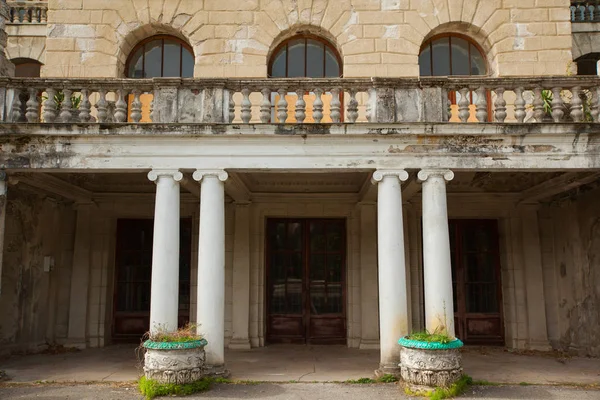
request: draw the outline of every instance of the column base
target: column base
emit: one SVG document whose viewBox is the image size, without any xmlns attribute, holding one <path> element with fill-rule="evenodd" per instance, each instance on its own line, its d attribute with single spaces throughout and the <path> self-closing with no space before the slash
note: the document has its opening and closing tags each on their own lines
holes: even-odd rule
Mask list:
<svg viewBox="0 0 600 400">
<path fill-rule="evenodd" d="M 360 351 L 361 350 L 379 350 L 380 348 L 380 344 L 378 339 L 361 339 L 359 346 Z"/>
<path fill-rule="evenodd" d="M 526 347 L 530 350 L 541 351 L 547 352 L 545 351 L 551 351 L 552 349 L 548 340 L 539 340 L 531 339 Z"/>
<path fill-rule="evenodd" d="M 204 376 L 208 377 L 219 378 L 229 378 L 231 374 L 230 375 L 230 371 L 226 369 L 225 365 L 205 365 L 203 369 Z"/>
<path fill-rule="evenodd" d="M 391 364 L 393 365 L 380 365 L 378 369 L 374 371 L 375 377 L 379 378 L 386 375 L 391 375 L 397 377 L 395 378 L 400 378 L 401 374 L 401 370 L 399 366 L 400 365 L 395 365 Z"/>
<path fill-rule="evenodd" d="M 251 345 L 249 339 L 231 339 L 228 348 L 234 350 L 249 350 L 251 349 Z"/>
</svg>

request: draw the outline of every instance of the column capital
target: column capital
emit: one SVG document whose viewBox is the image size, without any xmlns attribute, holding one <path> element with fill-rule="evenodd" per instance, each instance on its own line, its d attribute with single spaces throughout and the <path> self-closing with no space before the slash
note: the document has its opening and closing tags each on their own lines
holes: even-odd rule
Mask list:
<svg viewBox="0 0 600 400">
<path fill-rule="evenodd" d="M 205 176 L 212 176 L 218 178 L 220 181 L 225 182 L 228 178 L 228 173 L 224 170 L 196 170 L 193 174 L 193 179 L 199 182 L 201 182 Z"/>
<path fill-rule="evenodd" d="M 409 177 L 408 172 L 402 169 L 396 169 L 392 170 L 378 170 L 374 172 L 371 182 L 375 185 L 382 181 L 386 177 L 392 176 L 396 177 L 402 182 L 406 181 Z"/>
<path fill-rule="evenodd" d="M 168 176 L 172 178 L 177 182 L 181 181 L 183 178 L 183 174 L 177 169 L 153 169 L 147 175 L 149 180 L 155 182 L 157 181 L 159 177 Z"/>
<path fill-rule="evenodd" d="M 424 182 L 428 180 L 432 176 L 438 176 L 443 177 L 445 181 L 451 181 L 454 177 L 454 172 L 448 169 L 423 169 L 419 171 L 417 176 L 419 181 Z"/>
</svg>

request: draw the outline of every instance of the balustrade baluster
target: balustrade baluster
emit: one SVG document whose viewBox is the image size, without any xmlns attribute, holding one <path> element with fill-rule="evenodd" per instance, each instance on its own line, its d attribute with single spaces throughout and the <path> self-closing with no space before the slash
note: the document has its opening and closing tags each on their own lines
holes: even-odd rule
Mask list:
<svg viewBox="0 0 600 400">
<path fill-rule="evenodd" d="M 295 107 L 295 116 L 297 123 L 302 124 L 303 124 L 306 117 L 306 103 L 304 100 L 304 90 L 301 88 L 296 89 L 297 99 Z"/>
<path fill-rule="evenodd" d="M 358 103 L 356 99 L 356 90 L 352 89 L 350 90 L 349 91 L 350 99 L 348 103 L 347 110 L 348 122 L 353 123 L 355 123 L 358 117 Z"/>
<path fill-rule="evenodd" d="M 131 119 L 134 123 L 138 123 L 141 121 L 142 117 L 142 104 L 140 98 L 141 92 L 142 91 L 138 89 L 134 89 L 131 93 L 135 96 L 131 104 Z"/>
<path fill-rule="evenodd" d="M 117 95 L 117 100 L 115 104 L 114 118 L 115 122 L 119 123 L 123 123 L 127 121 L 127 103 L 124 98 L 127 96 L 127 92 L 123 89 L 119 89 L 115 91 Z"/>
<path fill-rule="evenodd" d="M 47 97 L 43 104 L 44 108 L 43 116 L 44 122 L 48 123 L 52 123 L 56 121 L 57 115 L 57 110 L 58 106 L 55 100 L 56 90 L 49 87 L 46 91 Z"/>
<path fill-rule="evenodd" d="M 377 93 L 375 88 L 369 88 L 368 91 L 368 99 L 366 107 L 366 116 L 369 123 L 372 123 L 374 120 L 374 111 L 375 111 L 373 106 L 376 102 L 376 97 Z"/>
<path fill-rule="evenodd" d="M 85 123 L 89 122 L 92 118 L 90 114 L 91 112 L 91 104 L 89 100 L 89 89 L 81 89 L 81 100 L 79 108 L 79 112 L 78 116 L 81 123 Z"/>
<path fill-rule="evenodd" d="M 552 108 L 552 116 L 555 123 L 561 122 L 564 116 L 564 103 L 561 96 L 561 92 L 562 88 L 558 87 L 554 87 L 556 88 L 552 88 L 553 99 L 551 104 Z"/>
<path fill-rule="evenodd" d="M 591 113 L 592 118 L 594 122 L 600 122 L 600 87 L 595 87 L 591 89 L 592 96 Z"/>
<path fill-rule="evenodd" d="M 459 117 L 460 121 L 464 123 L 467 122 L 470 115 L 470 109 L 469 111 L 470 102 L 469 98 L 470 92 L 470 88 L 463 88 L 459 90 L 460 95 L 460 99 L 458 102 Z"/>
<path fill-rule="evenodd" d="M 46 8 L 42 8 L 41 10 L 40 17 L 40 22 L 45 24 L 46 22 L 47 24 L 47 10 Z"/>
<path fill-rule="evenodd" d="M 242 91 L 243 99 L 241 105 L 241 117 L 242 121 L 244 124 L 248 124 L 250 122 L 251 118 L 251 107 L 252 105 L 250 101 L 249 96 L 251 92 L 249 88 L 243 88 Z"/>
<path fill-rule="evenodd" d="M 584 117 L 583 108 L 583 102 L 581 98 L 581 87 L 577 86 L 571 89 L 572 98 L 571 102 L 571 106 L 570 115 L 573 122 L 582 122 Z"/>
<path fill-rule="evenodd" d="M 97 115 L 98 121 L 99 123 L 103 123 L 107 122 L 108 116 L 108 104 L 106 100 L 106 90 L 102 89 L 98 90 L 99 95 L 99 99 L 95 106 L 97 110 Z"/>
<path fill-rule="evenodd" d="M 331 118 L 334 123 L 341 123 L 341 107 L 340 96 L 341 88 L 333 88 L 331 91 L 332 95 L 332 99 L 330 107 Z"/>
<path fill-rule="evenodd" d="M 62 91 L 63 97 L 59 117 L 60 122 L 67 123 L 71 122 L 73 115 L 72 90 L 68 89 L 63 89 Z"/>
<path fill-rule="evenodd" d="M 504 98 L 505 88 L 497 88 L 495 92 L 496 92 L 496 100 L 494 105 L 495 109 L 495 118 L 496 122 L 504 123 L 507 116 L 506 109 L 506 101 Z"/>
<path fill-rule="evenodd" d="M 277 103 L 277 112 L 278 122 L 281 123 L 285 123 L 287 119 L 288 115 L 288 103 L 286 99 L 287 91 L 288 90 L 283 89 L 279 89 L 278 91 L 279 99 Z"/>
<path fill-rule="evenodd" d="M 485 87 L 481 87 L 476 90 L 477 97 L 476 108 L 476 117 L 479 122 L 487 122 L 488 120 L 487 97 L 487 93 Z"/>
<path fill-rule="evenodd" d="M 323 89 L 317 88 L 315 89 L 314 90 L 315 96 L 315 100 L 313 106 L 313 118 L 315 123 L 321 123 L 324 115 L 323 114 L 323 110 L 324 104 L 322 100 Z"/>
<path fill-rule="evenodd" d="M 230 89 L 229 93 L 229 97 L 228 106 L 229 111 L 228 122 L 231 123 L 234 121 L 235 117 L 235 102 L 233 97 L 234 95 L 234 91 Z"/>
<path fill-rule="evenodd" d="M 22 114 L 22 102 L 20 96 L 21 98 L 21 91 L 22 90 L 14 88 L 14 96 L 11 110 L 12 122 L 21 122 L 23 117 Z"/>
<path fill-rule="evenodd" d="M 540 123 L 544 121 L 543 120 L 545 115 L 543 95 L 543 89 L 540 87 L 535 87 L 533 90 L 534 94 L 533 107 L 533 114 L 536 121 Z"/>
<path fill-rule="evenodd" d="M 39 103 L 37 97 L 37 88 L 29 88 L 28 91 L 29 95 L 29 99 L 26 103 L 26 112 L 25 116 L 28 123 L 35 123 L 39 122 Z"/>
<path fill-rule="evenodd" d="M 524 87 L 519 87 L 514 90 L 516 96 L 515 105 L 515 117 L 518 123 L 523 123 L 525 119 L 526 115 L 526 109 L 525 111 L 526 102 L 523 96 L 524 92 Z"/>
<path fill-rule="evenodd" d="M 269 123 L 271 119 L 271 99 L 270 101 L 271 94 L 271 90 L 268 88 L 263 88 L 261 92 L 263 97 L 260 109 L 260 119 L 262 123 Z"/>
</svg>

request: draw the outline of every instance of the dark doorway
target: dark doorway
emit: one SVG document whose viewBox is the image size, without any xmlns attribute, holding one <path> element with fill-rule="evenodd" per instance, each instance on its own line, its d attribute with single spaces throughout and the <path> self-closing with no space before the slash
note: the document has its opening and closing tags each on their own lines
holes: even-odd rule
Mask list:
<svg viewBox="0 0 600 400">
<path fill-rule="evenodd" d="M 266 257 L 267 267 L 267 341 L 271 343 L 281 343 L 346 344 L 346 332 L 345 278 L 346 270 L 346 223 L 344 219 L 267 219 Z"/>
<path fill-rule="evenodd" d="M 452 269 L 456 335 L 467 344 L 494 345 L 504 345 L 504 335 L 500 262 L 498 235 L 498 226 L 496 220 L 450 220 L 449 224 L 452 259 Z"/>
<path fill-rule="evenodd" d="M 113 328 L 112 335 L 115 340 L 138 340 L 149 328 L 151 279 L 153 232 L 154 221 L 150 219 L 118 219 L 117 224 L 117 234 L 116 247 Z M 180 227 L 179 304 L 179 326 L 186 324 L 189 320 L 190 294 L 190 276 L 191 258 L 192 220 L 188 218 L 181 220 Z"/>
</svg>

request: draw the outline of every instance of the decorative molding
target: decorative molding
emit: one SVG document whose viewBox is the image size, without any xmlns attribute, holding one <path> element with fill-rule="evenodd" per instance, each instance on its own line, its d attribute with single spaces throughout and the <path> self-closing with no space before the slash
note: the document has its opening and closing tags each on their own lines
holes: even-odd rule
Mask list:
<svg viewBox="0 0 600 400">
<path fill-rule="evenodd" d="M 408 171 L 401 169 L 396 170 L 378 170 L 373 173 L 372 182 L 374 185 L 380 182 L 386 177 L 392 176 L 398 178 L 402 182 L 408 180 L 409 176 Z"/>
<path fill-rule="evenodd" d="M 171 177 L 174 181 L 179 182 L 183 179 L 183 174 L 177 169 L 152 169 L 148 174 L 148 180 L 155 182 L 161 177 Z"/>
<path fill-rule="evenodd" d="M 448 169 L 436 169 L 422 169 L 418 172 L 417 176 L 419 181 L 423 182 L 427 181 L 429 177 L 438 176 L 444 178 L 444 180 L 448 182 L 454 179 L 454 172 Z"/>
<path fill-rule="evenodd" d="M 219 179 L 221 182 L 225 182 L 228 178 L 228 173 L 224 170 L 196 170 L 193 174 L 193 179 L 199 182 L 201 182 L 202 181 L 204 177 L 209 176 L 215 177 Z"/>
</svg>

